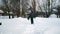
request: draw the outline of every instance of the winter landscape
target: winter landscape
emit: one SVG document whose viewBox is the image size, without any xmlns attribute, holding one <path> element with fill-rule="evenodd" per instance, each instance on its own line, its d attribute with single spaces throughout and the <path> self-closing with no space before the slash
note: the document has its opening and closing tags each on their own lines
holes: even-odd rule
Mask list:
<svg viewBox="0 0 60 34">
<path fill-rule="evenodd" d="M 0 34 L 60 34 L 60 0 L 0 0 Z"/>
</svg>

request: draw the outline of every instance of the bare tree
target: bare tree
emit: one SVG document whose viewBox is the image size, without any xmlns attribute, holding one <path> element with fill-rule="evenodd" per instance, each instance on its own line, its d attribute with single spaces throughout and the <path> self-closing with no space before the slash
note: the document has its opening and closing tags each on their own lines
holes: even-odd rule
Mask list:
<svg viewBox="0 0 60 34">
<path fill-rule="evenodd" d="M 5 6 L 8 12 L 8 14 L 9 14 L 9 12 L 13 12 L 13 19 L 15 14 L 16 14 L 18 18 L 20 16 L 20 0 L 3 0 L 4 3 L 5 3 Z M 11 18 L 9 17 L 9 18 Z M 9 15 L 10 16 L 10 15 Z"/>
</svg>

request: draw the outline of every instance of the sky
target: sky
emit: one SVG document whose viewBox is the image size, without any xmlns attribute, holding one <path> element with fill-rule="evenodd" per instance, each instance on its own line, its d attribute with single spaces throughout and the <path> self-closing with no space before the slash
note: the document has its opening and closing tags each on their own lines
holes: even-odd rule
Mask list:
<svg viewBox="0 0 60 34">
<path fill-rule="evenodd" d="M 3 6 L 4 6 L 4 4 L 2 0 L 0 0 L 0 7 Z"/>
</svg>

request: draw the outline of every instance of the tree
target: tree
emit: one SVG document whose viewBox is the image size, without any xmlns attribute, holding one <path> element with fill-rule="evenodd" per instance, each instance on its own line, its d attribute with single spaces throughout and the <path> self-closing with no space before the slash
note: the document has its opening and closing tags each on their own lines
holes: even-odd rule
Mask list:
<svg viewBox="0 0 60 34">
<path fill-rule="evenodd" d="M 15 14 L 16 15 L 17 15 L 18 18 L 20 15 L 20 0 L 3 0 L 4 4 L 5 2 L 5 6 L 7 9 L 8 13 L 11 12 L 13 12 L 13 18 Z M 10 15 L 9 14 L 9 16 L 10 16 Z"/>
<path fill-rule="evenodd" d="M 36 0 L 33 0 L 32 4 L 32 8 L 30 9 L 32 9 L 34 14 L 35 14 L 37 17 L 38 13 L 36 9 Z"/>
</svg>

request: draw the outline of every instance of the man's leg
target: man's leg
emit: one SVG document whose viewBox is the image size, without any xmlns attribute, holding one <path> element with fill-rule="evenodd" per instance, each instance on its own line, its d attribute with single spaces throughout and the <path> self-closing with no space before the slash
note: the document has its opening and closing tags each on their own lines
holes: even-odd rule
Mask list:
<svg viewBox="0 0 60 34">
<path fill-rule="evenodd" d="M 27 19 L 29 20 L 30 16 L 29 15 Z"/>
<path fill-rule="evenodd" d="M 31 17 L 31 24 L 33 24 L 33 17 Z"/>
<path fill-rule="evenodd" d="M 3 24 L 1 23 L 0 23 L 1 26 Z"/>
<path fill-rule="evenodd" d="M 27 19 L 29 20 L 29 16 Z"/>
</svg>

